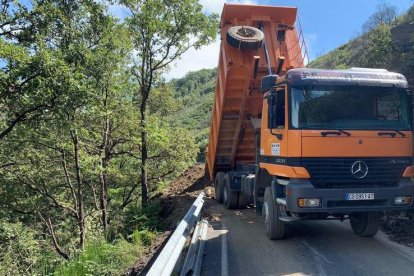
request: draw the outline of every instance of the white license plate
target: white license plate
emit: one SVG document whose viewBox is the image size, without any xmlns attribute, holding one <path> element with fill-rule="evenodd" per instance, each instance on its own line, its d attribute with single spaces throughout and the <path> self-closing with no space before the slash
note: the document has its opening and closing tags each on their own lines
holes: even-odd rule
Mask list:
<svg viewBox="0 0 414 276">
<path fill-rule="evenodd" d="M 346 200 L 374 200 L 374 193 L 346 193 Z"/>
</svg>

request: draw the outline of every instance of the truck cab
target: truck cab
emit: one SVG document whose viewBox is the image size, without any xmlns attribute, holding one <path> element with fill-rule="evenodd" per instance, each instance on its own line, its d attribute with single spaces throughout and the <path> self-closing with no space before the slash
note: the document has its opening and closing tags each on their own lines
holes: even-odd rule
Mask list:
<svg viewBox="0 0 414 276">
<path fill-rule="evenodd" d="M 412 158 L 412 121 L 411 94 L 407 89 L 407 83 L 404 76 L 386 70 L 354 68 L 347 70 L 324 70 L 301 68 L 288 71 L 284 77 L 276 79 L 275 85 L 268 91 L 264 93 L 259 156 L 259 172 L 255 190 L 258 206 L 263 202 L 265 215 L 271 202 L 265 200 L 265 192 L 270 180 L 270 190 L 282 217 L 289 221 L 300 219 L 351 218 L 351 222 L 363 216 L 370 221 L 375 220 L 379 227 L 380 212 L 388 210 L 406 210 L 411 207 L 414 193 Z M 373 234 L 361 231 L 357 233 L 364 236 Z"/>
</svg>

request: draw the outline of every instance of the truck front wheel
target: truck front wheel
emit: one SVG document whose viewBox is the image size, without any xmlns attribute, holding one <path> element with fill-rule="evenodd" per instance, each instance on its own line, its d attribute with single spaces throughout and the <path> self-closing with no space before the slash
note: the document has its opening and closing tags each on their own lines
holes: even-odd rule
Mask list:
<svg viewBox="0 0 414 276">
<path fill-rule="evenodd" d="M 214 182 L 215 198 L 218 203 L 223 203 L 223 182 L 225 174 L 224 172 L 218 172 L 215 177 Z"/>
<path fill-rule="evenodd" d="M 276 240 L 283 239 L 285 234 L 285 228 L 284 222 L 279 219 L 280 215 L 280 209 L 273 195 L 271 187 L 266 187 L 264 195 L 264 202 L 262 210 L 263 215 L 265 220 L 265 224 L 266 234 L 270 240 Z"/>
<path fill-rule="evenodd" d="M 379 231 L 380 225 L 381 216 L 382 216 L 381 212 L 362 212 L 360 213 L 355 213 L 350 215 L 350 222 L 353 232 L 357 235 L 363 237 L 373 237 Z"/>
</svg>

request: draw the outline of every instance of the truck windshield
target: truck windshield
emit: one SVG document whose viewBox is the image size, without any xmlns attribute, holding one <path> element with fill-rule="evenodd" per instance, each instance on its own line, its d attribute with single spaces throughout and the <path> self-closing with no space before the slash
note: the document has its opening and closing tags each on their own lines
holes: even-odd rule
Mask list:
<svg viewBox="0 0 414 276">
<path fill-rule="evenodd" d="M 298 129 L 332 129 L 377 130 L 410 130 L 411 128 L 409 111 L 406 91 L 401 88 L 371 87 L 362 86 L 299 86 L 291 88 L 291 114 L 290 118 L 292 127 Z"/>
</svg>

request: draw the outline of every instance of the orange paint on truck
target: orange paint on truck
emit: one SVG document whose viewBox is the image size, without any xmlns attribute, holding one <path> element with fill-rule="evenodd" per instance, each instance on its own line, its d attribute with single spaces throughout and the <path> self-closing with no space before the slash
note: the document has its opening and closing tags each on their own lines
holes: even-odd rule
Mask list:
<svg viewBox="0 0 414 276">
<path fill-rule="evenodd" d="M 296 28 L 297 8 L 226 4 L 223 9 L 220 28 L 221 36 L 220 56 L 217 72 L 216 92 L 213 106 L 209 139 L 206 152 L 206 172 L 214 182 L 216 200 L 230 209 L 241 208 L 254 204 L 257 214 L 264 216 L 266 233 L 270 239 L 281 239 L 284 235 L 284 222 L 308 219 L 350 219 L 352 229 L 358 236 L 371 237 L 378 232 L 382 212 L 391 210 L 404 212 L 413 207 L 414 185 L 410 178 L 414 176 L 413 156 L 412 99 L 405 76 L 382 69 L 354 68 L 343 70 L 326 70 L 303 68 L 306 60 L 304 42 L 301 38 L 302 31 Z"/>
</svg>

